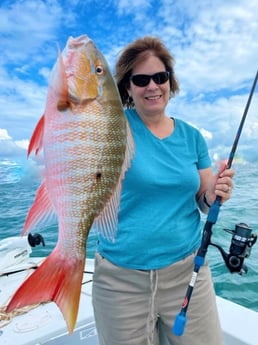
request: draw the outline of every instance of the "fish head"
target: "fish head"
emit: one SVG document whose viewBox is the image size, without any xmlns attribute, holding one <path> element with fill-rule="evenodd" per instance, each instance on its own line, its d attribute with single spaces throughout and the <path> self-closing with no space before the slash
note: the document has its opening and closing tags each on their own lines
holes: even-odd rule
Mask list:
<svg viewBox="0 0 258 345">
<path fill-rule="evenodd" d="M 104 57 L 90 38 L 85 35 L 83 35 L 76 38 L 70 37 L 67 42 L 66 46 L 62 53 L 63 67 L 67 85 L 67 97 L 69 103 L 78 104 L 84 104 L 94 100 L 99 100 L 103 101 L 108 100 L 117 99 L 118 92 L 107 63 Z"/>
</svg>

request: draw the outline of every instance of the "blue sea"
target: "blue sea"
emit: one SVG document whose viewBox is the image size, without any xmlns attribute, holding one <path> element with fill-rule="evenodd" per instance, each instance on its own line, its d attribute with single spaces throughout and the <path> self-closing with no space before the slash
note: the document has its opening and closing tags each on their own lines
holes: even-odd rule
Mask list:
<svg viewBox="0 0 258 345">
<path fill-rule="evenodd" d="M 27 212 L 34 199 L 35 193 L 40 183 L 42 168 L 36 162 L 8 158 L 10 159 L 0 159 L 0 239 L 12 236 L 20 236 Z M 247 224 L 252 228 L 252 232 L 258 234 L 258 163 L 243 163 L 232 165 L 236 172 L 234 180 L 234 189 L 232 198 L 225 204 L 221 207 L 218 219 L 216 223 L 213 227 L 213 232 L 212 241 L 220 245 L 228 253 L 232 235 L 224 231 L 223 228 L 234 230 L 236 224 L 243 223 Z M 258 241 L 252 248 L 250 257 L 245 259 L 245 263 L 248 268 L 248 273 L 241 276 L 235 273 L 231 274 L 226 267 L 219 251 L 210 245 L 207 254 L 211 266 L 215 287 L 216 293 L 220 296 L 252 309 L 258 312 Z M 34 229 L 33 233 L 40 233 L 44 238 L 46 247 L 40 246 L 33 249 L 32 256 L 47 256 L 52 251 L 56 244 L 58 232 L 56 220 L 51 221 Z M 87 244 L 87 257 L 93 257 L 96 249 L 96 234 L 90 233 Z M 206 215 L 203 218 L 203 225 L 206 220 Z"/>
</svg>

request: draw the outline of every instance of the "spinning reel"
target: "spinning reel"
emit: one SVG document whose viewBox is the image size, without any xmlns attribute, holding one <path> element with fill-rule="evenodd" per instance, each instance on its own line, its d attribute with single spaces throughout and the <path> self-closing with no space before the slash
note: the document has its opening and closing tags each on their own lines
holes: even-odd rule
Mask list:
<svg viewBox="0 0 258 345">
<path fill-rule="evenodd" d="M 248 273 L 248 268 L 244 263 L 244 259 L 249 257 L 251 253 L 251 248 L 255 243 L 257 239 L 257 235 L 253 233 L 251 228 L 247 224 L 243 223 L 238 223 L 240 224 L 235 225 L 235 230 L 223 229 L 225 231 L 232 234 L 231 243 L 229 250 L 229 253 L 226 253 L 224 249 L 220 246 L 214 243 L 210 242 L 210 246 L 211 245 L 218 248 L 222 256 L 227 267 L 231 273 L 238 273 L 241 275 Z"/>
</svg>

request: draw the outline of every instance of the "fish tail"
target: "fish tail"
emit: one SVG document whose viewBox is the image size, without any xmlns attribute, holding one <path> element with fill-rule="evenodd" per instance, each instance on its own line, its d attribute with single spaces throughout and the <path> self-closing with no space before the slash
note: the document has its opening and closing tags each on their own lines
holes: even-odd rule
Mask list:
<svg viewBox="0 0 258 345">
<path fill-rule="evenodd" d="M 56 303 L 60 309 L 68 326 L 69 333 L 73 332 L 76 322 L 79 305 L 82 279 L 85 262 L 85 257 L 81 259 L 76 259 L 68 261 L 66 257 L 60 258 L 60 252 L 55 250 L 45 260 L 26 280 L 17 290 L 6 308 L 6 312 L 8 312 L 28 305 L 52 301 Z"/>
</svg>

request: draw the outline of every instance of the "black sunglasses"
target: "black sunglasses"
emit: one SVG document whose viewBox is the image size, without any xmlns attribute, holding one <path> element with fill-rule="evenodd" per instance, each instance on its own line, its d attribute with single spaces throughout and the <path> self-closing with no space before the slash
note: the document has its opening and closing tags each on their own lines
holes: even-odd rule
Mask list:
<svg viewBox="0 0 258 345">
<path fill-rule="evenodd" d="M 171 74 L 167 71 L 161 71 L 163 72 L 159 72 L 152 75 L 138 74 L 134 75 L 130 77 L 130 80 L 132 80 L 133 84 L 139 87 L 143 87 L 147 86 L 150 82 L 151 78 L 157 85 L 164 84 L 169 78 L 169 74 Z"/>
</svg>

